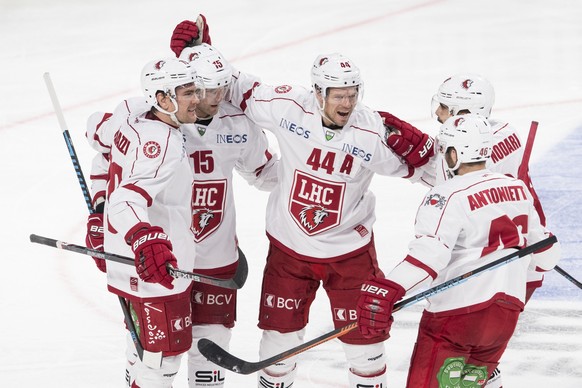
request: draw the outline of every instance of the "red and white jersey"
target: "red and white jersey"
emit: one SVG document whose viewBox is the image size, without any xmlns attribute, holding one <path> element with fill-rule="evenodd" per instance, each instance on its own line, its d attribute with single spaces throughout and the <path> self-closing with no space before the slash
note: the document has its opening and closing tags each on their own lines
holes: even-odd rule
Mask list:
<svg viewBox="0 0 582 388">
<path fill-rule="evenodd" d="M 515 128 L 508 123 L 490 119 L 488 120 L 492 127 L 493 137 L 492 157 L 486 161 L 486 168 L 493 172 L 496 172 L 516 178 L 518 175 L 518 170 L 524 155 L 524 149 L 525 143 L 522 142 Z M 452 178 L 453 174 L 447 167 L 446 162 L 441 154 L 437 152 L 434 157 L 436 168 L 436 186 L 447 180 Z"/>
<path fill-rule="evenodd" d="M 192 228 L 196 245 L 195 269 L 221 268 L 235 262 L 238 258 L 236 231 L 236 216 L 233 181 L 233 170 L 237 171 L 246 181 L 261 190 L 270 191 L 277 183 L 277 157 L 269 150 L 267 137 L 262 130 L 256 126 L 238 109 L 227 102 L 222 102 L 216 115 L 210 120 L 181 126 L 185 139 L 186 152 L 191 161 L 193 174 L 192 199 Z M 108 165 L 107 156 L 97 155 L 91 175 L 93 192 L 98 193 L 103 185 L 99 178 Z M 127 109 L 126 116 L 134 116 L 149 109 L 143 98 L 134 98 L 126 102 Z M 94 147 L 105 154 L 109 151 L 104 140 L 97 138 L 94 142 Z M 114 125 L 107 128 L 94 121 L 93 127 L 100 126 L 99 134 L 107 133 Z"/>
<path fill-rule="evenodd" d="M 192 203 L 193 230 L 197 247 L 195 268 L 203 269 L 223 267 L 237 261 L 236 215 L 234 198 L 233 171 L 235 170 L 249 183 L 262 190 L 269 191 L 277 184 L 277 158 L 269 151 L 267 138 L 264 132 L 256 126 L 238 109 L 226 102 L 222 102 L 217 113 L 207 125 L 199 123 L 182 126 L 186 137 L 186 152 L 193 162 L 194 180 Z"/>
<path fill-rule="evenodd" d="M 125 100 L 116 110 L 113 115 L 96 113 L 89 119 L 87 137 L 100 151 L 109 150 L 109 158 L 104 227 L 104 250 L 130 257 L 135 256 L 127 242 L 128 235 L 137 224 L 144 223 L 161 227 L 169 236 L 179 268 L 189 271 L 194 267 L 195 248 L 191 225 L 192 168 L 186 153 L 184 135 L 181 130 L 162 122 L 149 113 L 133 115 L 129 103 Z M 135 267 L 110 261 L 107 265 L 108 286 L 111 291 L 120 295 L 142 298 L 152 298 L 183 293 L 192 282 L 187 279 L 175 279 L 173 291 L 158 284 L 142 282 L 136 272 Z"/>
<path fill-rule="evenodd" d="M 430 190 L 419 207 L 415 225 L 415 238 L 409 245 L 409 255 L 386 276 L 409 290 L 428 280 L 432 280 L 432 285 L 438 285 L 510 253 L 519 248 L 535 243 L 549 236 L 541 223 L 530 193 L 525 184 L 520 180 L 486 170 L 482 170 L 455 177 Z M 525 288 L 528 266 L 540 272 L 551 270 L 558 261 L 560 254 L 559 243 L 550 248 L 485 272 L 429 299 L 428 311 L 434 312 L 463 313 L 477 310 L 486 306 L 493 300 L 505 300 L 522 307 L 525 299 Z"/>
<path fill-rule="evenodd" d="M 236 80 L 231 87 L 231 98 L 234 105 L 242 108 L 246 116 L 259 126 L 272 132 L 278 140 L 280 150 L 279 183 L 270 195 L 267 210 L 266 228 L 271 242 L 292 256 L 307 260 L 336 260 L 353 254 L 370 242 L 375 215 L 375 197 L 368 189 L 374 173 L 397 177 L 411 177 L 413 171 L 396 156 L 385 143 L 386 131 L 379 115 L 359 102 L 346 125 L 340 130 L 332 130 L 322 126 L 322 118 L 314 93 L 301 87 L 285 85 L 275 87 L 258 83 L 257 78 L 241 73 L 235 75 Z"/>
</svg>

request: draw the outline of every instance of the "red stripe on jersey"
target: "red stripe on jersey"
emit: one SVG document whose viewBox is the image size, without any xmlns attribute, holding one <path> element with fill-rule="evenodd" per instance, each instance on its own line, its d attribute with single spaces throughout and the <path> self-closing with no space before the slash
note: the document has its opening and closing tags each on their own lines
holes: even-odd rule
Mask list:
<svg viewBox="0 0 582 388">
<path fill-rule="evenodd" d="M 254 89 L 254 88 L 260 84 L 259 82 L 254 82 L 251 88 L 248 90 L 243 94 L 243 98 L 240 105 L 241 110 L 245 111 L 247 107 L 247 101 L 251 96 Z"/>
<path fill-rule="evenodd" d="M 434 281 L 438 275 L 434 270 L 419 260 L 409 255 L 407 255 L 403 261 L 405 261 L 416 267 L 417 267 L 423 270 L 428 273 L 428 274 Z"/>
<path fill-rule="evenodd" d="M 277 97 L 275 98 L 274 98 L 266 100 L 258 100 L 257 98 L 256 102 L 265 102 L 269 103 L 274 101 L 277 100 L 289 101 L 294 103 L 296 105 L 306 114 L 313 115 L 314 113 L 310 111 L 305 110 L 305 108 L 300 104 L 296 101 L 292 99 L 286 98 Z"/>
<path fill-rule="evenodd" d="M 139 194 L 146 199 L 147 203 L 148 208 L 152 205 L 153 201 L 153 200 L 149 194 L 144 190 L 138 186 L 134 184 L 127 184 L 127 185 L 122 186 L 127 189 L 135 192 Z"/>
</svg>

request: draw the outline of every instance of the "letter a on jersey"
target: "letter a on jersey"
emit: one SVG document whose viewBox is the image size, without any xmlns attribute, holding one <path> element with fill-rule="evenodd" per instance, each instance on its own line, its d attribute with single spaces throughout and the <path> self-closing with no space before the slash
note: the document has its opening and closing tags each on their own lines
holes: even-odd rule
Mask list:
<svg viewBox="0 0 582 388">
<path fill-rule="evenodd" d="M 345 189 L 345 183 L 325 180 L 305 173 L 300 171 L 295 171 L 294 181 L 292 187 L 292 191 L 289 206 L 289 210 L 296 224 L 308 235 L 314 235 L 330 229 L 338 225 L 341 221 L 341 211 L 343 204 Z"/>
<path fill-rule="evenodd" d="M 226 193 L 226 180 L 217 180 L 215 181 L 196 181 L 193 186 L 192 203 L 192 229 L 194 233 L 195 241 L 199 242 L 203 240 L 220 226 L 223 218 Z"/>
</svg>

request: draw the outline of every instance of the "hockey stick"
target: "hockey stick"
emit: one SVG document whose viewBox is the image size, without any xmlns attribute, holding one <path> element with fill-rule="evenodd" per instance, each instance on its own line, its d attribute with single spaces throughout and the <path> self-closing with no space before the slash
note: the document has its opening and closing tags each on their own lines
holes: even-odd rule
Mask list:
<svg viewBox="0 0 582 388">
<path fill-rule="evenodd" d="M 197 282 L 230 289 L 241 289 L 247 279 L 248 271 L 248 264 L 244 253 L 238 247 L 239 261 L 235 275 L 229 279 L 221 279 L 186 271 L 181 269 L 172 267 L 169 263 L 167 266 L 167 270 L 170 275 L 175 278 L 184 278 Z M 30 241 L 36 243 L 91 256 L 127 265 L 134 266 L 134 259 L 132 258 L 112 253 L 104 252 L 74 244 L 68 243 L 42 236 L 31 234 Z"/>
<path fill-rule="evenodd" d="M 212 341 L 205 338 L 198 340 L 198 348 L 202 355 L 212 362 L 226 369 L 239 374 L 251 374 L 286 359 L 299 354 L 330 340 L 342 336 L 357 327 L 357 323 L 353 322 L 345 326 L 336 329 L 320 336 L 310 341 L 264 360 L 256 362 L 251 362 L 243 360 L 231 354 Z M 394 304 L 393 313 L 406 307 L 457 285 L 485 271 L 490 270 L 510 262 L 514 260 L 528 255 L 557 241 L 555 235 L 507 255 L 434 287 Z"/>
<path fill-rule="evenodd" d="M 582 284 L 581 282 L 577 280 L 564 270 L 558 266 L 556 265 L 554 268 L 554 270 L 563 276 L 574 284 L 579 288 L 582 289 Z"/>
<path fill-rule="evenodd" d="M 546 223 L 546 219 L 537 194 L 529 177 L 529 162 L 538 126 L 538 122 L 532 121 L 524 150 L 524 154 L 518 170 L 518 178 L 525 182 L 533 196 L 534 204 L 539 215 L 542 223 L 544 226 Z M 582 283 L 576 279 L 557 265 L 553 269 L 578 287 L 582 289 Z"/>
<path fill-rule="evenodd" d="M 529 163 L 538 126 L 538 122 L 532 121 L 524 149 L 522 160 L 518 168 L 518 174 L 517 178 L 523 181 L 527 186 L 533 198 L 535 208 L 539 216 L 542 225 L 546 226 L 546 218 L 538 196 L 534 188 L 529 175 Z"/>
<path fill-rule="evenodd" d="M 93 215 L 94 211 L 91 201 L 91 196 L 89 191 L 74 147 L 69 133 L 59 101 L 49 73 L 47 71 L 43 76 L 61 129 L 68 149 L 70 157 L 76 172 L 77 176 L 89 213 Z M 128 310 L 125 299 L 120 296 L 118 296 L 123 312 L 127 328 L 131 336 L 140 360 L 149 367 L 156 369 L 161 368 L 162 358 L 162 352 L 150 352 L 145 350 L 140 342 L 131 316 Z"/>
</svg>

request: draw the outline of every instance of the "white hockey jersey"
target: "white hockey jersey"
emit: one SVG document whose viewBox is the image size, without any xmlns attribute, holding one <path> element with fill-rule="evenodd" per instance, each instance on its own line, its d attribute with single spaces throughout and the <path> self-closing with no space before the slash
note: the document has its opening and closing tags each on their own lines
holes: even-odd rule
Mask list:
<svg viewBox="0 0 582 388">
<path fill-rule="evenodd" d="M 193 269 L 195 251 L 192 231 L 190 206 L 192 190 L 192 170 L 186 153 L 184 136 L 181 130 L 168 125 L 146 114 L 133 115 L 129 105 L 126 101 L 117 107 L 112 117 L 101 113 L 94 114 L 89 118 L 87 137 L 96 149 L 109 151 L 109 162 L 104 227 L 104 250 L 133 258 L 133 252 L 126 241 L 128 232 L 140 222 L 162 227 L 169 236 L 179 268 L 189 271 Z M 116 294 L 141 298 L 152 298 L 183 293 L 192 281 L 185 279 L 174 279 L 174 289 L 170 290 L 158 284 L 144 282 L 139 278 L 133 265 L 126 265 L 111 261 L 107 263 L 108 288 Z"/>
<path fill-rule="evenodd" d="M 216 115 L 210 120 L 201 123 L 181 125 L 185 140 L 186 152 L 191 161 L 193 173 L 192 209 L 192 228 L 196 245 L 195 269 L 219 268 L 234 263 L 238 258 L 236 231 L 236 216 L 233 181 L 233 170 L 237 171 L 247 182 L 261 190 L 270 191 L 277 183 L 277 156 L 269 150 L 268 141 L 263 131 L 252 123 L 240 110 L 226 102 L 222 102 Z M 103 170 L 108 168 L 107 155 L 109 148 L 99 136 L 107 132 L 110 120 L 102 125 L 96 120 L 91 124 L 99 129 L 95 132 L 97 135 L 92 146 L 104 154 L 96 156 L 91 176 L 93 193 L 104 192 Z M 135 116 L 150 108 L 142 98 L 135 98 L 126 101 L 126 116 Z"/>
<path fill-rule="evenodd" d="M 322 118 L 314 93 L 301 87 L 285 85 L 275 87 L 259 83 L 255 77 L 242 73 L 235 73 L 237 79 L 231 87 L 231 98 L 234 105 L 241 107 L 246 115 L 259 126 L 272 132 L 277 139 L 280 148 L 279 183 L 270 195 L 267 210 L 266 228 L 271 242 L 291 255 L 304 260 L 318 261 L 323 259 L 336 260 L 353 254 L 370 242 L 375 218 L 375 197 L 368 189 L 374 173 L 397 177 L 411 177 L 413 171 L 396 156 L 385 143 L 386 131 L 379 115 L 359 102 L 346 125 L 340 130 L 327 129 L 322 124 Z"/>
<path fill-rule="evenodd" d="M 415 238 L 409 245 L 409 253 L 405 260 L 388 274 L 387 278 L 400 284 L 409 291 L 427 280 L 432 280 L 432 285 L 438 285 L 510 253 L 519 248 L 535 243 L 549 236 L 542 224 L 534 207 L 532 197 L 525 184 L 520 180 L 486 170 L 482 170 L 455 177 L 430 190 L 419 207 L 415 225 Z M 484 307 L 493 300 L 505 300 L 522 307 L 525 299 L 526 275 L 529 267 L 540 272 L 551 270 L 556 264 L 560 256 L 560 248 L 558 242 L 550 248 L 488 271 L 448 290 L 429 298 L 428 311 L 456 314 L 473 311 Z"/>
<path fill-rule="evenodd" d="M 233 170 L 237 171 L 248 183 L 262 190 L 269 191 L 277 184 L 277 159 L 269 150 L 266 135 L 257 127 L 238 109 L 226 102 L 222 102 L 217 113 L 207 125 L 199 123 L 182 126 L 186 137 L 186 150 L 193 164 L 194 178 L 192 205 L 193 228 L 197 248 L 195 268 L 204 269 L 222 267 L 237 261 L 236 215 L 234 197 Z"/>
</svg>

